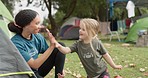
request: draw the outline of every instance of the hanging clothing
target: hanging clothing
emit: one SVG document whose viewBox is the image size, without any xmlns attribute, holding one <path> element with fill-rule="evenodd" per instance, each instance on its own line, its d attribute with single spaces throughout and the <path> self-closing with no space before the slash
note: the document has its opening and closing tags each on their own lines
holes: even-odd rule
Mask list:
<svg viewBox="0 0 148 78">
<path fill-rule="evenodd" d="M 128 18 L 134 17 L 135 15 L 135 6 L 133 2 L 132 1 L 128 1 L 126 8 L 128 12 Z"/>
<path fill-rule="evenodd" d="M 109 10 L 110 18 L 112 18 L 114 14 L 114 9 L 113 11 L 114 7 L 113 9 L 114 5 L 113 0 L 110 0 L 109 5 Z"/>
</svg>

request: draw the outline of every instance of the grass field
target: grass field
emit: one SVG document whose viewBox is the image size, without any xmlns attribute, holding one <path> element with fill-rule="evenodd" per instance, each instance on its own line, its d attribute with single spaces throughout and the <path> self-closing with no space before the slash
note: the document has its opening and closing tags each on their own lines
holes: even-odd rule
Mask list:
<svg viewBox="0 0 148 78">
<path fill-rule="evenodd" d="M 136 47 L 135 44 L 131 44 L 128 46 L 123 46 L 124 43 L 123 42 L 119 42 L 115 39 L 110 42 L 106 39 L 101 39 L 104 45 L 109 52 L 109 53 L 113 59 L 116 64 L 120 64 L 123 65 L 123 69 L 121 70 L 116 70 L 112 68 L 108 65 L 109 72 L 111 76 L 111 78 L 114 78 L 114 76 L 119 75 L 123 76 L 121 77 L 124 78 L 148 78 L 148 48 L 146 47 Z M 64 66 L 65 74 L 65 78 L 86 78 L 86 74 L 80 61 L 76 53 L 66 54 L 65 68 Z M 63 42 L 68 46 L 74 42 L 74 40 L 58 40 L 62 42 Z M 54 78 L 54 69 L 45 77 L 46 78 Z"/>
</svg>

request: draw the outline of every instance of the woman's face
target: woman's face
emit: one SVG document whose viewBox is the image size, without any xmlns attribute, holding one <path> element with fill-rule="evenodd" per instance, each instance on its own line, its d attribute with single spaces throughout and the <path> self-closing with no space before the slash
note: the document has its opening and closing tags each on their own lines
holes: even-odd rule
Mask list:
<svg viewBox="0 0 148 78">
<path fill-rule="evenodd" d="M 38 14 L 35 18 L 36 19 L 32 19 L 34 20 L 28 25 L 23 28 L 23 30 L 24 30 L 32 34 L 37 34 L 39 31 L 41 27 L 40 22 L 40 18 Z"/>
</svg>

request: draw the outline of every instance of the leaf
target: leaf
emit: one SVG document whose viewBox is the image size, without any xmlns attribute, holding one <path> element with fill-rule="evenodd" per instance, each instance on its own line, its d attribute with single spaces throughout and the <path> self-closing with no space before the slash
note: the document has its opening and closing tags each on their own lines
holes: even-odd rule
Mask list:
<svg viewBox="0 0 148 78">
<path fill-rule="evenodd" d="M 135 67 L 137 65 L 130 63 L 132 64 L 129 64 L 130 67 Z"/>
<path fill-rule="evenodd" d="M 124 43 L 123 42 L 122 47 L 129 47 L 130 45 L 131 44 Z"/>
<path fill-rule="evenodd" d="M 65 73 L 69 74 L 73 74 L 72 73 L 69 69 L 70 68 L 65 68 L 67 69 L 63 71 L 65 71 Z"/>
<path fill-rule="evenodd" d="M 79 74 L 76 75 L 77 78 L 81 78 L 82 76 Z"/>
<path fill-rule="evenodd" d="M 76 73 L 75 72 L 72 74 L 75 78 L 76 77 Z"/>
<path fill-rule="evenodd" d="M 141 71 L 139 72 L 144 72 L 146 70 L 143 68 L 138 69 Z"/>
<path fill-rule="evenodd" d="M 115 78 L 123 78 L 119 75 L 115 76 L 113 77 Z"/>
<path fill-rule="evenodd" d="M 144 76 L 148 76 L 148 72 L 146 72 L 145 71 Z"/>
</svg>

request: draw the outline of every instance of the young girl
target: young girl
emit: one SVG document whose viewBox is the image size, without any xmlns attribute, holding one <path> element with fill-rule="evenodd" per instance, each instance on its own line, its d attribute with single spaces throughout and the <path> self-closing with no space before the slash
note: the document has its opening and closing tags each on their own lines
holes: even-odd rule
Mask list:
<svg viewBox="0 0 148 78">
<path fill-rule="evenodd" d="M 101 42 L 97 37 L 97 35 L 99 31 L 99 24 L 96 20 L 87 18 L 83 19 L 80 22 L 79 39 L 79 40 L 74 43 L 74 44 L 69 47 L 65 47 L 61 45 L 58 43 L 56 43 L 56 46 L 60 51 L 61 52 L 65 54 L 72 52 L 76 52 L 78 55 L 85 69 L 87 74 L 87 78 L 110 78 L 109 74 L 107 70 L 107 66 L 105 62 L 103 61 L 102 57 L 104 58 L 109 65 L 113 68 L 117 69 L 121 69 L 123 67 L 120 65 L 116 65 L 113 61 L 111 57 L 108 53 L 108 52 L 105 48 Z"/>
<path fill-rule="evenodd" d="M 15 20 L 14 22 L 10 22 L 8 25 L 9 30 L 16 33 L 11 39 L 11 40 L 17 48 L 23 57 L 26 61 L 27 63 L 34 72 L 36 74 L 37 78 L 42 78 L 46 76 L 55 65 L 55 78 L 58 78 L 57 74 L 59 73 L 62 74 L 60 77 L 62 78 L 63 76 L 62 71 L 63 71 L 64 66 L 65 56 L 63 53 L 59 52 L 59 50 L 55 48 L 54 41 L 55 40 L 51 33 L 49 31 L 48 34 L 50 42 L 50 46 L 49 47 L 46 41 L 42 35 L 38 33 L 41 28 L 40 21 L 40 17 L 38 13 L 37 12 L 30 9 L 24 9 L 26 10 L 22 10 L 15 16 Z M 38 55 L 41 54 L 40 56 Z"/>
</svg>

